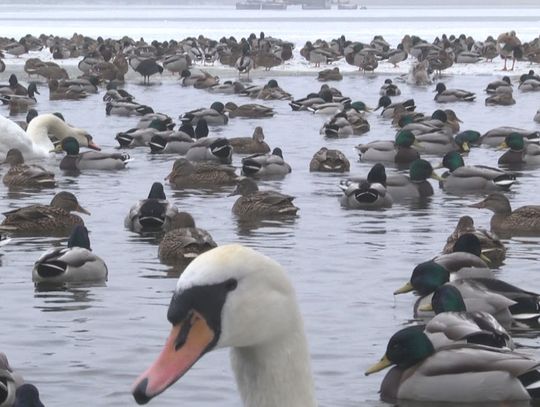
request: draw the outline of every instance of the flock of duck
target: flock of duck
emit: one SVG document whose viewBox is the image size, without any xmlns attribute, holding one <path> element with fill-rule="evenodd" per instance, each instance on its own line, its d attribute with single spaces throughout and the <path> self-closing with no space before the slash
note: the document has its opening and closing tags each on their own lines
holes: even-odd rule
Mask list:
<svg viewBox="0 0 540 407">
<path fill-rule="evenodd" d="M 436 193 L 427 178 L 436 178 L 442 190 L 455 194 L 486 192 L 487 198 L 472 206 L 492 210 L 491 232 L 475 228 L 472 218 L 462 216 L 442 255 L 415 267 L 409 282 L 394 294 L 415 291 L 421 296 L 414 307 L 415 317 L 429 322 L 404 328 L 391 337 L 384 358 L 365 372 L 369 375 L 394 364 L 381 385 L 381 396 L 384 401 L 481 402 L 539 399 L 540 362 L 516 350 L 509 331 L 538 328 L 540 295 L 499 280 L 490 269 L 500 265 L 507 251 L 497 235 L 540 235 L 540 206 L 526 206 L 513 210 L 505 194 L 516 180 L 516 174 L 492 166 L 466 165 L 462 155 L 481 145 L 506 149 L 497 162 L 511 167 L 540 164 L 539 132 L 511 127 L 497 127 L 483 134 L 472 130 L 461 131 L 460 119 L 448 103 L 474 103 L 476 93 L 446 87 L 442 81 L 434 86 L 434 100 L 442 106 L 431 114 L 418 113 L 414 99 L 395 102 L 391 98 L 401 95 L 400 84 L 387 78 L 381 85 L 378 105 L 374 110 L 327 84 L 297 100 L 273 79 L 262 85 L 220 80 L 195 64 L 227 63 L 237 69 L 239 78 L 258 67 L 269 69 L 291 58 L 294 44 L 259 34 L 237 41 L 233 37 L 216 41 L 202 37 L 148 44 L 130 39 L 106 40 L 74 35 L 71 39 L 27 36 L 18 41 L 0 39 L 0 49 L 17 57 L 46 45 L 55 59 L 80 56 L 81 77 L 71 80 L 62 66 L 29 58 L 24 71 L 47 78 L 50 100 L 75 100 L 103 91 L 104 116 L 137 116 L 138 125 L 115 135 L 120 149 L 147 148 L 150 154 L 170 154 L 172 171 L 164 178 L 173 188 L 229 188 L 238 198 L 230 209 L 238 219 L 294 218 L 299 210 L 293 203 L 294 197 L 271 190 L 259 190 L 257 180 L 285 178 L 292 171 L 282 148 L 267 145 L 262 126 L 255 127 L 252 137 L 229 138 L 211 135 L 212 130 L 240 117 L 269 119 L 275 115 L 273 108 L 257 103 L 216 102 L 181 114 L 178 125 L 168 115 L 160 113 L 122 89 L 123 79 L 130 67 L 148 83 L 151 76 L 167 70 L 179 74 L 180 83 L 220 95 L 240 94 L 254 99 L 285 101 L 294 112 L 328 117 L 319 133 L 330 140 L 369 132 L 369 116 L 379 115 L 397 128 L 395 138 L 357 145 L 359 160 L 375 163 L 368 175 L 341 180 L 339 204 L 348 209 L 383 209 L 399 202 L 424 199 Z M 196 226 L 195 219 L 167 199 L 162 182 L 154 182 L 148 195 L 126 210 L 125 227 L 139 234 L 151 233 L 159 236 L 158 257 L 163 263 L 187 268 L 180 277 L 167 314 L 173 330 L 156 362 L 139 377 L 132 388 L 134 399 L 142 405 L 174 384 L 205 352 L 229 346 L 239 390 L 245 406 L 316 406 L 306 339 L 294 291 L 284 269 L 273 260 L 241 245 L 217 246 L 209 232 Z M 132 159 L 126 152 L 103 152 L 87 131 L 67 123 L 61 113 L 38 114 L 37 85 L 32 82 L 25 88 L 13 73 L 6 84 L 0 84 L 0 98 L 12 114 L 28 113 L 22 124 L 0 116 L 0 153 L 10 167 L 2 179 L 7 188 L 34 191 L 57 186 L 57 174 L 38 165 L 54 153 L 64 154 L 57 164 L 63 175 L 91 170 L 114 171 L 125 169 Z M 467 37 L 444 36 L 431 44 L 407 35 L 394 51 L 379 35 L 369 44 L 340 39 L 306 43 L 299 54 L 317 66 L 341 58 L 365 71 L 372 71 L 384 58 L 394 65 L 413 55 L 417 61 L 403 80 L 407 84 L 431 84 L 431 74 L 454 63 L 472 63 L 499 55 L 505 60 L 524 59 L 539 63 L 539 39 L 523 44 L 512 31 L 481 43 Z M 104 261 L 92 251 L 85 221 L 73 212 L 89 214 L 72 192 L 60 191 L 48 205 L 31 205 L 6 212 L 0 230 L 6 236 L 69 236 L 66 247 L 48 249 L 34 264 L 32 278 L 36 285 L 107 281 L 108 270 Z M 0 406 L 42 406 L 36 388 L 21 381 L 0 353 Z M 339 150 L 321 147 L 309 162 L 309 172 L 349 173 L 351 161 Z M 486 105 L 513 105 L 512 80 L 508 77 L 486 84 Z M 540 91 L 540 78 L 532 69 L 518 78 L 520 92 Z M 339 68 L 321 70 L 319 81 L 341 81 Z M 446 171 L 441 177 L 422 155 L 438 156 Z M 232 155 L 242 155 L 240 176 L 232 165 Z M 409 169 L 407 173 L 386 174 L 386 166 Z"/>
</svg>

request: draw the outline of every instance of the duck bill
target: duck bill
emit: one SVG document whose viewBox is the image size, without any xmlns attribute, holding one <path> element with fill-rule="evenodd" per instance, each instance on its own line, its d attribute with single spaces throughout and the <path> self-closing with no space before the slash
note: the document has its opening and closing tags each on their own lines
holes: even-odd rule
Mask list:
<svg viewBox="0 0 540 407">
<path fill-rule="evenodd" d="M 80 213 L 87 214 L 87 215 L 91 215 L 91 213 L 90 212 L 79 205 L 78 205 L 76 209 L 74 210 Z"/>
<path fill-rule="evenodd" d="M 378 362 L 366 370 L 365 373 L 366 376 L 370 375 L 370 374 L 378 372 L 392 365 L 392 363 L 385 354 L 382 359 Z"/>
<path fill-rule="evenodd" d="M 468 207 L 477 208 L 484 208 L 485 206 L 484 200 L 480 202 L 468 205 Z"/>
<path fill-rule="evenodd" d="M 431 178 L 436 180 L 439 181 L 443 181 L 443 178 L 442 178 L 437 174 L 434 172 L 431 174 Z"/>
<path fill-rule="evenodd" d="M 410 281 L 405 284 L 405 285 L 398 289 L 399 290 L 394 291 L 394 295 L 402 294 L 410 292 L 414 290 L 414 288 L 411 283 Z"/>
<path fill-rule="evenodd" d="M 487 257 L 483 252 L 482 254 L 481 252 L 480 257 L 488 266 L 491 262 L 491 261 L 489 257 Z"/>
<path fill-rule="evenodd" d="M 195 312 L 194 316 L 174 326 L 160 354 L 153 364 L 136 380 L 132 390 L 133 396 L 138 404 L 145 404 L 164 391 L 178 380 L 207 352 L 214 341 L 215 335 L 203 317 Z"/>
<path fill-rule="evenodd" d="M 432 304 L 427 303 L 427 304 L 420 305 L 418 308 L 418 311 L 423 312 L 433 312 L 433 309 Z"/>
<path fill-rule="evenodd" d="M 503 142 L 497 146 L 496 150 L 504 150 L 509 148 L 508 144 L 505 142 Z"/>
<path fill-rule="evenodd" d="M 461 147 L 463 152 L 468 152 L 470 151 L 470 147 L 468 143 L 469 142 L 464 142 Z"/>
</svg>

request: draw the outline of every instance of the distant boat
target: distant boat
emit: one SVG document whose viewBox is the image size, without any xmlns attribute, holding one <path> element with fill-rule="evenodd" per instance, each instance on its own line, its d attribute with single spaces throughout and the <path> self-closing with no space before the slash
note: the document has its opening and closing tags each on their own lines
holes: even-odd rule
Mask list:
<svg viewBox="0 0 540 407">
<path fill-rule="evenodd" d="M 248 0 L 246 1 L 240 1 L 236 3 L 236 9 L 241 10 L 260 10 L 262 5 L 261 1 Z"/>
<path fill-rule="evenodd" d="M 262 5 L 262 9 L 265 10 L 286 10 L 287 8 L 287 4 L 283 2 L 275 1 L 270 1 L 264 2 L 263 0 Z"/>
<path fill-rule="evenodd" d="M 331 9 L 331 2 L 328 0 L 312 0 L 308 2 L 307 1 L 302 3 L 302 9 L 308 10 L 323 9 Z"/>
<path fill-rule="evenodd" d="M 355 3 L 351 3 L 348 1 L 339 1 L 337 7 L 338 9 L 345 10 L 353 10 L 358 9 L 358 5 Z"/>
</svg>

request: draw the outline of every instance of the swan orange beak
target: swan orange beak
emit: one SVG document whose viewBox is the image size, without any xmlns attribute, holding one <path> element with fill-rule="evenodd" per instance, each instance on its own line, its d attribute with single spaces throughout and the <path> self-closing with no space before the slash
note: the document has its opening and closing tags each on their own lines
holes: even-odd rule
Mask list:
<svg viewBox="0 0 540 407">
<path fill-rule="evenodd" d="M 101 151 L 101 149 L 97 144 L 92 141 L 94 140 L 89 140 L 88 143 L 88 148 L 99 151 Z"/>
<path fill-rule="evenodd" d="M 133 397 L 138 404 L 146 404 L 154 397 L 160 394 L 179 379 L 207 352 L 215 337 L 213 330 L 209 327 L 206 320 L 198 312 L 192 311 L 184 321 L 174 326 L 160 354 L 154 363 L 136 380 L 132 390 Z"/>
</svg>

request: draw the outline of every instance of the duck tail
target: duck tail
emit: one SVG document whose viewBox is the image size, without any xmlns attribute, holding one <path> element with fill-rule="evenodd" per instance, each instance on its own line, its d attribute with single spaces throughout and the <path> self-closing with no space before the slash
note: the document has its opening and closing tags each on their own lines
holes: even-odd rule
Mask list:
<svg viewBox="0 0 540 407">
<path fill-rule="evenodd" d="M 495 178 L 493 181 L 496 185 L 504 189 L 508 189 L 515 183 L 516 179 L 515 175 L 511 174 L 504 174 Z"/>
</svg>

